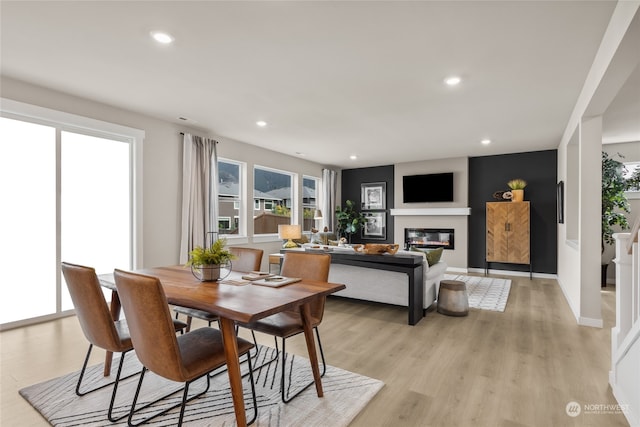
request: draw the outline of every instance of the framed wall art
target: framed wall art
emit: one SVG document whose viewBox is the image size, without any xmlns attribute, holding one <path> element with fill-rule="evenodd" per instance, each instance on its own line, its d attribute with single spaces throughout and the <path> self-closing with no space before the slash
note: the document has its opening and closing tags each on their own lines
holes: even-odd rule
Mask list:
<svg viewBox="0 0 640 427">
<path fill-rule="evenodd" d="M 362 228 L 362 239 L 386 239 L 386 212 L 367 212 L 363 214 L 367 221 Z"/>
<path fill-rule="evenodd" d="M 361 210 L 382 210 L 386 209 L 386 182 L 378 182 L 376 183 L 365 183 L 361 184 Z"/>
<path fill-rule="evenodd" d="M 563 224 L 564 222 L 564 181 L 559 181 L 557 185 L 557 219 L 558 223 Z"/>
</svg>

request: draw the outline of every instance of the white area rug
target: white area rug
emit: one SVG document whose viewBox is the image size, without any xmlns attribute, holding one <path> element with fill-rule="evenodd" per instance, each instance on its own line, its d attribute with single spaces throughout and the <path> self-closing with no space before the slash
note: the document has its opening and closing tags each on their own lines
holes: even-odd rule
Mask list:
<svg viewBox="0 0 640 427">
<path fill-rule="evenodd" d="M 469 301 L 469 307 L 486 310 L 504 312 L 510 291 L 511 283 L 510 279 L 495 278 L 475 276 L 444 274 L 445 280 L 458 280 L 466 283 Z"/>
<path fill-rule="evenodd" d="M 329 366 L 323 379 L 324 398 L 318 398 L 314 386 L 310 387 L 288 404 L 282 404 L 280 396 L 280 359 L 254 373 L 258 406 L 258 418 L 253 426 L 347 426 L 384 385 L 381 381 Z M 20 394 L 54 426 L 127 426 L 126 418 L 117 423 L 110 423 L 106 417 L 112 390 L 110 386 L 81 397 L 74 394 L 79 371 L 70 374 L 21 389 Z M 236 422 L 226 371 L 214 377 L 207 393 L 186 405 L 184 426 L 234 426 Z M 181 384 L 165 380 L 148 371 L 145 378 L 137 406 L 181 388 Z M 128 411 L 140 376 L 136 375 L 120 383 L 114 413 L 116 417 Z M 287 373 L 293 364 L 292 392 L 299 383 L 305 385 L 311 379 L 311 371 L 308 359 L 294 356 L 287 358 Z M 102 372 L 103 364 L 88 368 L 83 385 L 88 387 L 105 382 Z M 179 407 L 150 422 L 154 426 L 168 426 L 177 424 Z M 132 351 L 126 355 L 123 377 L 142 368 Z M 248 421 L 253 413 L 249 379 L 247 375 L 243 382 L 245 404 Z M 200 379 L 190 386 L 190 396 L 206 388 L 206 379 Z M 183 392 L 177 392 L 162 406 L 155 406 L 154 412 L 181 400 Z M 269 360 L 276 350 L 261 345 L 259 359 Z M 114 357 L 112 375 L 114 379 L 119 359 Z M 139 414 L 134 420 L 141 419 Z"/>
</svg>

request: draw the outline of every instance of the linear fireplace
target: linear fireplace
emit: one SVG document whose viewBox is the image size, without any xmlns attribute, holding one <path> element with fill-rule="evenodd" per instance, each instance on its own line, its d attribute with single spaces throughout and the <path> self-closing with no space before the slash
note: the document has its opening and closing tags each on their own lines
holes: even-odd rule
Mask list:
<svg viewBox="0 0 640 427">
<path fill-rule="evenodd" d="M 436 248 L 443 247 L 444 249 L 453 250 L 454 248 L 454 229 L 439 229 L 417 228 L 405 228 L 405 249 L 408 249 L 412 246 L 422 248 Z"/>
</svg>

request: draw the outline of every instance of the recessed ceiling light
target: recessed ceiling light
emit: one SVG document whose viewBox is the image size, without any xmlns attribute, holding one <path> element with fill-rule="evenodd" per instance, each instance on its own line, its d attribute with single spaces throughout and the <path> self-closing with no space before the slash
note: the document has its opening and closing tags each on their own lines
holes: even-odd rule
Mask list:
<svg viewBox="0 0 640 427">
<path fill-rule="evenodd" d="M 174 37 L 167 33 L 158 31 L 152 31 L 150 35 L 154 38 L 153 39 L 160 43 L 165 44 L 169 44 L 173 42 L 175 40 Z"/>
<path fill-rule="evenodd" d="M 457 76 L 452 76 L 445 79 L 445 83 L 450 86 L 454 86 L 459 84 L 461 82 L 461 78 Z"/>
<path fill-rule="evenodd" d="M 356 160 L 357 158 L 357 156 L 355 155 L 350 155 L 350 159 L 352 160 Z"/>
<path fill-rule="evenodd" d="M 264 127 L 268 124 L 264 121 L 260 120 L 256 122 L 256 125 L 260 127 Z"/>
<path fill-rule="evenodd" d="M 487 145 L 491 143 L 491 140 L 489 139 L 485 139 L 481 140 L 481 142 L 483 145 Z"/>
</svg>

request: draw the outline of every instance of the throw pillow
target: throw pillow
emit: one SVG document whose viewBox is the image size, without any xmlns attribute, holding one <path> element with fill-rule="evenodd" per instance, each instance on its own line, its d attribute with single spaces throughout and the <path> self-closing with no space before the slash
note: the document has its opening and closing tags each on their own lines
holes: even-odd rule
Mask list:
<svg viewBox="0 0 640 427">
<path fill-rule="evenodd" d="M 426 254 L 426 258 L 429 266 L 432 266 L 440 261 L 443 251 L 444 248 L 440 248 L 428 250 L 412 247 L 411 246 L 410 250 L 418 252 L 423 252 Z"/>
</svg>

